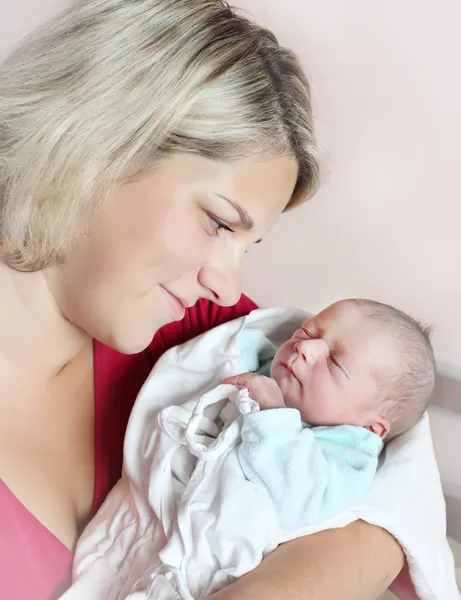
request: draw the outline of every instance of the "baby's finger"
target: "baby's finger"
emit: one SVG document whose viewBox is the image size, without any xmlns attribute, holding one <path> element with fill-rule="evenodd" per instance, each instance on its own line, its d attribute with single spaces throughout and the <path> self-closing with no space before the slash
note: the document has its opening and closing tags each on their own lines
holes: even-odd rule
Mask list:
<svg viewBox="0 0 461 600">
<path fill-rule="evenodd" d="M 240 374 L 224 379 L 223 383 L 232 384 L 232 385 L 241 386 L 245 386 L 254 378 L 252 373 L 243 373 L 245 374 Z"/>
<path fill-rule="evenodd" d="M 236 383 L 237 382 L 229 382 L 225 381 L 222 383 L 229 384 L 229 383 L 239 390 L 241 390 L 248 389 L 248 385 Z"/>
</svg>

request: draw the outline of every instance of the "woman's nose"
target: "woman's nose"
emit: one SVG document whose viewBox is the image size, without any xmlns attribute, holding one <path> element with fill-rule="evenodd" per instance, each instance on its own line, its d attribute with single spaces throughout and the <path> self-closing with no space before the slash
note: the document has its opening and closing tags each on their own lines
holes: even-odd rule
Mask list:
<svg viewBox="0 0 461 600">
<path fill-rule="evenodd" d="M 232 306 L 236 304 L 240 298 L 241 294 L 241 284 L 240 280 L 241 264 L 219 264 L 207 264 L 200 270 L 198 278 L 201 286 L 209 291 L 211 300 L 222 306 Z"/>
<path fill-rule="evenodd" d="M 310 339 L 301 341 L 295 344 L 295 349 L 298 355 L 302 357 L 308 364 L 312 366 L 316 363 L 318 359 L 329 355 L 329 349 L 327 343 L 322 339 Z"/>
</svg>

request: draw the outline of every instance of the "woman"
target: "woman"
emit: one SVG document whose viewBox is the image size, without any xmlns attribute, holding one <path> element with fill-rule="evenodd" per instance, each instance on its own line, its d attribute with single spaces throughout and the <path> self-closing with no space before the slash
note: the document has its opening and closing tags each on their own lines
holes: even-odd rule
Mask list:
<svg viewBox="0 0 461 600">
<path fill-rule="evenodd" d="M 318 165 L 307 83 L 293 54 L 279 47 L 273 35 L 240 17 L 218 0 L 83 0 L 44 27 L 18 49 L 0 71 L 0 290 L 0 597 L 15 600 L 49 600 L 65 588 L 77 536 L 119 477 L 124 429 L 138 389 L 156 360 L 164 350 L 224 321 L 248 313 L 255 305 L 240 295 L 239 272 L 244 251 L 266 234 L 282 211 L 310 196 L 318 185 Z M 328 531 L 284 545 L 255 571 L 215 596 L 216 600 L 256 598 L 373 599 L 397 576 L 403 561 L 399 545 L 383 530 L 360 522 L 342 530 Z"/>
</svg>

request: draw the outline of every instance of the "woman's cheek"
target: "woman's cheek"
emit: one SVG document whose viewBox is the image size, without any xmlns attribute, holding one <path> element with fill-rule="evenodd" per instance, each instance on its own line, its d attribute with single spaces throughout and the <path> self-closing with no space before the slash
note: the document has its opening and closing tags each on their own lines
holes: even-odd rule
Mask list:
<svg viewBox="0 0 461 600">
<path fill-rule="evenodd" d="M 193 226 L 189 223 L 181 221 L 180 227 L 176 224 L 174 229 L 172 225 L 165 227 L 162 237 L 162 249 L 161 253 L 163 257 L 162 264 L 169 265 L 170 271 L 168 279 L 180 277 L 186 272 L 193 271 L 197 271 L 206 263 L 209 258 L 211 238 L 203 231 L 203 227 Z M 174 235 L 170 232 L 175 231 Z"/>
</svg>

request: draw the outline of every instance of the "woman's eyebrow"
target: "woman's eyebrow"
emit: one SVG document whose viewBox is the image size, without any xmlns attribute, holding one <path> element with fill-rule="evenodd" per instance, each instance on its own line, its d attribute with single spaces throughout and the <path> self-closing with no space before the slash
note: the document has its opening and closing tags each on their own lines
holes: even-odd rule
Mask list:
<svg viewBox="0 0 461 600">
<path fill-rule="evenodd" d="M 228 198 L 220 194 L 216 194 L 216 196 L 226 201 L 236 210 L 239 215 L 240 220 L 243 226 L 246 230 L 250 230 L 254 228 L 255 224 L 253 220 L 249 214 L 244 208 L 232 201 Z"/>
</svg>

